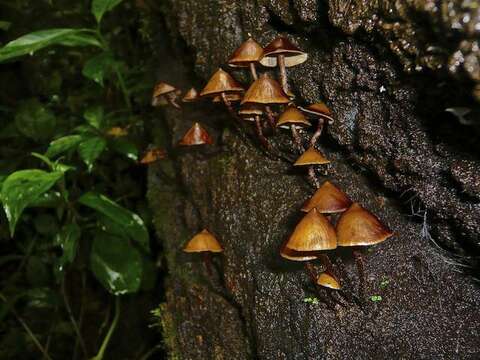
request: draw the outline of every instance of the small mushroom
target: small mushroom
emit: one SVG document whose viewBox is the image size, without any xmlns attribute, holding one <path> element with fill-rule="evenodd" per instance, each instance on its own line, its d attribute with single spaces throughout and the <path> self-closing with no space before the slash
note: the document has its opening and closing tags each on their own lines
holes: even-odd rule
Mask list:
<svg viewBox="0 0 480 360">
<path fill-rule="evenodd" d="M 317 285 L 336 290 L 340 290 L 341 289 L 341 285 L 339 280 L 334 274 L 327 271 L 322 273 L 318 276 L 317 281 L 316 280 Z"/>
<path fill-rule="evenodd" d="M 160 148 L 154 148 L 149 150 L 143 155 L 143 156 L 140 161 L 141 164 L 150 164 L 157 161 L 161 159 L 165 159 L 167 156 L 167 154 L 165 150 Z"/>
<path fill-rule="evenodd" d="M 179 145 L 189 146 L 202 145 L 209 145 L 213 144 L 213 140 L 206 130 L 197 122 L 195 122 L 192 127 L 188 130 L 180 141 Z"/>
<path fill-rule="evenodd" d="M 298 133 L 298 128 L 302 128 L 304 127 L 311 126 L 310 122 L 306 119 L 302 112 L 301 112 L 293 105 L 289 105 L 287 109 L 281 114 L 277 122 L 276 126 L 278 127 L 290 129 L 292 133 L 292 136 L 298 148 L 302 152 L 306 151 L 303 147 L 302 142 Z"/>
<path fill-rule="evenodd" d="M 261 104 L 265 107 L 268 120 L 273 130 L 275 129 L 275 120 L 271 111 L 268 105 L 283 104 L 289 103 L 290 101 L 278 83 L 274 80 L 270 78 L 267 74 L 263 74 L 249 87 L 241 103 L 242 105 L 248 103 Z"/>
<path fill-rule="evenodd" d="M 338 246 L 347 247 L 368 246 L 376 244 L 384 241 L 393 235 L 393 232 L 387 227 L 373 214 L 361 206 L 357 203 L 353 203 L 346 212 L 342 214 L 337 223 L 336 228 L 338 239 Z M 360 278 L 361 284 L 362 299 L 365 299 L 365 277 L 362 254 L 354 249 L 353 254 L 355 258 Z"/>
<path fill-rule="evenodd" d="M 203 253 L 203 259 L 209 275 L 211 275 L 211 271 L 210 264 L 211 260 L 209 254 L 212 253 L 218 253 L 223 252 L 223 248 L 218 241 L 215 236 L 206 229 L 205 229 L 195 235 L 186 245 L 183 249 L 184 252 L 191 253 Z"/>
<path fill-rule="evenodd" d="M 219 95 L 226 106 L 232 115 L 237 116 L 231 105 L 231 102 L 228 100 L 227 95 L 232 94 L 238 94 L 244 91 L 243 87 L 229 74 L 222 69 L 220 67 L 212 76 L 202 91 L 201 90 L 200 96 L 209 96 L 214 97 Z"/>
<path fill-rule="evenodd" d="M 190 102 L 194 102 L 198 100 L 199 100 L 199 95 L 197 91 L 194 87 L 192 87 L 186 92 L 182 99 L 182 102 L 186 102 L 186 103 Z"/>
<path fill-rule="evenodd" d="M 252 75 L 253 80 L 257 80 L 258 78 L 255 66 L 255 63 L 257 63 L 262 59 L 263 55 L 263 49 L 256 41 L 251 38 L 249 38 L 236 49 L 228 61 L 229 66 L 234 67 L 249 67 Z"/>
<path fill-rule="evenodd" d="M 251 103 L 246 103 L 248 104 L 243 105 L 239 111 L 239 115 L 243 117 L 243 119 L 247 121 L 251 121 L 255 122 L 255 126 L 257 135 L 259 139 L 266 148 L 270 148 L 268 141 L 263 134 L 261 119 L 261 115 L 265 112 L 260 105 Z"/>
<path fill-rule="evenodd" d="M 152 97 L 152 106 L 156 107 L 156 106 L 169 104 L 178 109 L 180 109 L 179 105 L 176 101 L 177 96 L 180 91 L 173 86 L 164 82 L 158 82 L 155 86 Z"/>
<path fill-rule="evenodd" d="M 314 165 L 323 165 L 331 162 L 322 154 L 312 146 L 311 146 L 298 158 L 294 164 L 294 166 L 309 166 L 308 175 L 310 179 L 317 189 L 320 185 L 315 175 Z"/>
<path fill-rule="evenodd" d="M 241 100 L 242 100 L 242 95 L 235 93 L 231 94 L 229 94 L 225 95 L 225 96 L 230 103 L 237 102 Z M 222 102 L 223 104 L 223 100 L 221 96 L 220 95 L 216 95 L 218 96 L 213 97 L 212 102 L 214 103 L 218 103 Z"/>
<path fill-rule="evenodd" d="M 263 66 L 270 67 L 279 67 L 282 87 L 283 91 L 291 97 L 288 87 L 288 84 L 286 68 L 298 65 L 306 61 L 309 55 L 299 49 L 286 38 L 280 36 L 276 38 L 263 49 L 264 53 L 264 58 L 260 61 Z"/>
<path fill-rule="evenodd" d="M 347 210 L 352 203 L 352 202 L 344 192 L 330 182 L 326 180 L 319 189 L 315 193 L 311 198 L 306 201 L 301 210 L 301 211 L 308 212 L 313 208 L 315 208 L 320 212 L 325 214 L 336 213 L 342 212 Z"/>
<path fill-rule="evenodd" d="M 324 119 L 328 120 L 328 124 L 332 124 L 334 120 L 333 120 L 332 116 L 330 109 L 326 105 L 326 104 L 320 101 L 320 102 L 310 105 L 306 108 L 300 107 L 301 110 L 307 113 L 314 115 L 318 118 L 317 128 L 314 134 L 313 134 L 310 142 L 313 147 L 321 135 L 324 125 Z"/>
</svg>

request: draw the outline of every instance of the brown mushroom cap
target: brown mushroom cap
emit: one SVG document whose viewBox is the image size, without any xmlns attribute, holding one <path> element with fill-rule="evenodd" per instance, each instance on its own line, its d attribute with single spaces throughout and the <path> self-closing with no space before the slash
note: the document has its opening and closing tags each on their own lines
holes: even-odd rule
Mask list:
<svg viewBox="0 0 480 360">
<path fill-rule="evenodd" d="M 257 104 L 247 103 L 242 106 L 239 111 L 238 110 L 239 115 L 262 115 L 264 111 L 262 107 L 263 106 L 261 106 Z"/>
<path fill-rule="evenodd" d="M 167 83 L 163 82 L 160 82 L 155 85 L 153 93 L 153 97 L 158 97 L 177 90 L 175 87 Z"/>
<path fill-rule="evenodd" d="M 288 128 L 292 125 L 299 127 L 304 127 L 311 126 L 311 124 L 306 118 L 301 111 L 299 111 L 295 106 L 291 105 L 280 115 L 276 125 L 277 127 Z"/>
<path fill-rule="evenodd" d="M 144 155 L 140 161 L 141 164 L 149 164 L 154 162 L 158 160 L 166 158 L 167 153 L 164 149 L 158 148 L 153 148 L 155 149 L 148 150 Z"/>
<path fill-rule="evenodd" d="M 324 102 L 320 101 L 318 102 L 310 105 L 305 108 L 302 108 L 303 111 L 314 115 L 323 116 L 330 118 L 331 118 L 332 115 L 331 111 Z"/>
<path fill-rule="evenodd" d="M 256 41 L 251 38 L 249 38 L 236 49 L 228 61 L 229 66 L 234 67 L 247 67 L 250 63 L 254 62 L 258 62 L 262 59 L 263 55 L 263 49 Z"/>
<path fill-rule="evenodd" d="M 319 212 L 324 213 L 335 213 L 342 212 L 348 209 L 352 202 L 344 192 L 334 185 L 328 181 L 325 181 L 319 189 L 315 193 L 311 198 L 306 201 L 301 210 L 302 211 L 307 212 L 311 210 L 312 208 L 316 208 Z"/>
<path fill-rule="evenodd" d="M 327 272 L 323 272 L 318 276 L 317 280 L 317 284 L 321 286 L 337 290 L 341 290 L 341 285 L 339 281 L 334 275 Z"/>
<path fill-rule="evenodd" d="M 353 203 L 347 211 L 341 215 L 336 227 L 338 238 L 338 246 L 366 246 L 376 244 L 382 242 L 393 235 L 393 232 L 380 222 L 378 218 L 370 212 L 362 207 L 357 203 Z"/>
<path fill-rule="evenodd" d="M 241 103 L 242 104 L 247 103 L 270 104 L 278 104 L 289 103 L 290 101 L 278 82 L 272 79 L 266 74 L 262 74 L 249 88 L 246 93 Z"/>
<path fill-rule="evenodd" d="M 298 158 L 294 164 L 294 166 L 315 165 L 321 165 L 330 163 L 330 161 L 321 153 L 312 146 L 311 146 Z"/>
<path fill-rule="evenodd" d="M 186 93 L 182 99 L 182 102 L 193 102 L 198 100 L 199 99 L 199 95 L 197 91 L 194 87 L 191 87 Z"/>
<path fill-rule="evenodd" d="M 212 96 L 219 95 L 222 93 L 243 92 L 244 90 L 242 86 L 229 74 L 222 69 L 220 67 L 212 76 L 207 84 L 201 92 L 199 96 Z"/>
<path fill-rule="evenodd" d="M 230 93 L 232 94 L 227 94 L 225 95 L 228 101 L 233 102 L 241 101 L 242 97 L 240 94 L 236 93 Z M 221 96 L 219 95 L 217 95 L 213 97 L 212 102 L 214 103 L 218 103 L 223 102 L 223 100 Z"/>
<path fill-rule="evenodd" d="M 277 55 L 285 55 L 285 66 L 290 67 L 298 65 L 306 61 L 308 57 L 308 54 L 302 51 L 286 38 L 280 36 L 276 38 L 263 49 L 264 55 L 263 59 L 260 60 L 261 64 L 268 67 L 273 67 L 277 66 Z"/>
<path fill-rule="evenodd" d="M 208 144 L 209 145 L 213 144 L 213 140 L 205 129 L 197 122 L 185 133 L 185 134 L 178 144 L 188 146 Z"/>
<path fill-rule="evenodd" d="M 337 246 L 337 239 L 335 230 L 329 221 L 320 213 L 314 208 L 309 213 L 305 215 L 295 228 L 288 240 L 285 246 L 292 250 L 304 252 L 307 251 L 317 251 L 335 249 Z"/>
<path fill-rule="evenodd" d="M 309 261 L 317 259 L 320 256 L 314 251 L 311 252 L 297 251 L 290 249 L 284 245 L 281 249 L 280 254 L 283 258 L 293 261 Z"/>
<path fill-rule="evenodd" d="M 222 247 L 214 235 L 211 234 L 208 230 L 204 229 L 199 233 L 194 236 L 186 245 L 183 250 L 185 252 L 214 252 L 216 253 L 224 251 Z"/>
</svg>

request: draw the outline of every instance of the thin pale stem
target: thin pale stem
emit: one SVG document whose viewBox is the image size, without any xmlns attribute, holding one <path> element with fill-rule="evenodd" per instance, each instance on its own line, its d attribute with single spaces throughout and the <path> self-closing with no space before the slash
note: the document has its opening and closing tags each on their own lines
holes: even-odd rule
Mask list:
<svg viewBox="0 0 480 360">
<path fill-rule="evenodd" d="M 318 121 L 317 129 L 313 135 L 312 136 L 310 143 L 311 146 L 315 146 L 315 145 L 322 133 L 322 132 L 324 125 L 324 120 L 323 118 L 319 118 Z"/>
<path fill-rule="evenodd" d="M 105 337 L 99 350 L 96 356 L 91 359 L 92 360 L 103 360 L 104 355 L 105 351 L 116 328 L 119 319 L 120 313 L 120 297 L 116 295 L 115 300 L 115 315 L 111 325 L 106 336 Z"/>
<path fill-rule="evenodd" d="M 268 141 L 265 137 L 263 133 L 260 115 L 255 115 L 255 127 L 258 137 L 262 144 L 265 148 L 270 149 L 271 147 Z"/>
<path fill-rule="evenodd" d="M 302 142 L 297 129 L 295 125 L 292 124 L 290 128 L 291 128 L 291 130 L 292 136 L 298 149 L 301 152 L 299 153 L 303 153 L 305 150 L 302 144 Z"/>
<path fill-rule="evenodd" d="M 317 178 L 315 172 L 314 166 L 312 165 L 310 165 L 308 169 L 308 176 L 313 185 L 317 188 L 321 187 L 320 186 L 319 180 Z"/>
<path fill-rule="evenodd" d="M 287 73 L 285 63 L 285 57 L 283 54 L 279 54 L 277 58 L 278 65 L 280 72 L 280 76 L 281 84 L 282 88 L 285 93 L 285 94 L 289 95 L 288 83 L 287 78 Z"/>
<path fill-rule="evenodd" d="M 177 96 L 176 96 L 175 92 L 170 92 L 165 95 L 167 102 L 174 107 L 178 109 L 182 108 L 181 107 L 176 101 Z"/>
<path fill-rule="evenodd" d="M 258 77 L 255 65 L 252 61 L 251 63 L 250 61 L 249 66 L 252 77 L 254 81 L 258 79 Z"/>
</svg>

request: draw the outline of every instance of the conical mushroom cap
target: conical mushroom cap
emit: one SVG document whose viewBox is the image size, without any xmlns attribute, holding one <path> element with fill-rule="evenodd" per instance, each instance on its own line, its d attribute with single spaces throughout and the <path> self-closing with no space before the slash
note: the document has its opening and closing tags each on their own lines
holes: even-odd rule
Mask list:
<svg viewBox="0 0 480 360">
<path fill-rule="evenodd" d="M 319 116 L 329 118 L 327 119 L 332 119 L 332 115 L 331 111 L 324 102 L 320 101 L 319 102 L 312 104 L 305 108 L 302 108 L 303 111 L 311 114 Z"/>
<path fill-rule="evenodd" d="M 199 97 L 198 93 L 196 89 L 192 87 L 187 92 L 182 99 L 183 102 L 193 102 L 199 99 Z"/>
<path fill-rule="evenodd" d="M 166 158 L 166 151 L 160 148 L 156 148 L 154 149 L 148 150 L 144 155 L 140 161 L 141 164 L 149 164 L 154 162 L 158 160 Z"/>
<path fill-rule="evenodd" d="M 177 89 L 171 85 L 167 83 L 163 82 L 160 82 L 155 85 L 153 93 L 153 97 L 155 98 L 168 93 L 176 91 Z"/>
<path fill-rule="evenodd" d="M 335 249 L 337 246 L 337 239 L 335 230 L 328 220 L 314 208 L 302 218 L 302 220 L 298 223 L 285 246 L 292 250 L 305 252 L 306 251 L 317 251 Z"/>
<path fill-rule="evenodd" d="M 178 144 L 188 146 L 197 145 L 201 145 L 206 144 L 210 145 L 213 144 L 213 140 L 205 129 L 197 122 L 185 133 L 185 134 Z"/>
<path fill-rule="evenodd" d="M 244 90 L 242 86 L 229 74 L 222 69 L 220 67 L 212 76 L 207 84 L 201 92 L 199 96 L 213 96 L 218 95 L 224 92 L 243 92 Z"/>
<path fill-rule="evenodd" d="M 232 94 L 227 94 L 225 95 L 228 101 L 233 102 L 239 101 L 243 98 L 242 97 L 240 94 L 236 93 L 230 93 Z M 223 102 L 221 95 L 217 95 L 213 97 L 212 102 L 215 103 Z"/>
<path fill-rule="evenodd" d="M 310 252 L 296 251 L 289 248 L 285 246 L 287 242 L 285 242 L 281 249 L 280 254 L 283 258 L 293 261 L 309 261 L 317 259 L 319 257 L 316 251 Z"/>
<path fill-rule="evenodd" d="M 348 209 L 352 202 L 344 192 L 334 185 L 328 181 L 325 181 L 322 185 L 309 200 L 306 201 L 301 210 L 308 213 L 312 208 L 316 208 L 319 212 L 324 213 L 333 213 L 342 212 Z"/>
<path fill-rule="evenodd" d="M 276 125 L 277 127 L 288 128 L 292 125 L 298 127 L 302 127 L 311 126 L 311 124 L 306 118 L 301 111 L 300 111 L 294 106 L 289 106 L 280 116 L 278 120 Z"/>
<path fill-rule="evenodd" d="M 318 276 L 317 280 L 317 284 L 321 286 L 337 290 L 341 289 L 341 285 L 339 281 L 331 274 L 327 272 L 323 272 Z"/>
<path fill-rule="evenodd" d="M 263 49 L 256 41 L 251 38 L 249 38 L 236 49 L 228 61 L 229 66 L 234 67 L 244 67 L 249 66 L 249 63 L 258 62 L 262 59 L 263 55 Z"/>
<path fill-rule="evenodd" d="M 321 153 L 312 146 L 311 146 L 298 158 L 294 164 L 294 166 L 313 165 L 318 165 L 327 164 L 331 162 Z"/>
<path fill-rule="evenodd" d="M 267 74 L 263 74 L 250 86 L 245 95 L 241 103 L 241 104 L 248 103 L 271 104 L 278 104 L 289 103 L 290 101 L 282 89 L 278 82 L 270 78 Z"/>
<path fill-rule="evenodd" d="M 353 203 L 347 211 L 343 213 L 338 221 L 337 226 L 338 246 L 366 246 L 376 244 L 382 242 L 393 235 L 393 232 L 383 225 L 377 217 L 367 210 L 362 207 L 357 203 Z"/>
<path fill-rule="evenodd" d="M 183 250 L 185 252 L 222 252 L 223 248 L 215 237 L 215 236 L 211 234 L 208 230 L 204 229 L 199 233 L 194 236 L 186 245 Z"/>
<path fill-rule="evenodd" d="M 263 110 L 262 106 L 257 104 L 247 103 L 242 106 L 239 111 L 239 115 L 262 115 L 264 111 Z"/>
<path fill-rule="evenodd" d="M 298 65 L 306 61 L 308 57 L 308 54 L 302 51 L 292 43 L 286 38 L 280 36 L 276 38 L 263 49 L 264 53 L 264 58 L 260 61 L 262 65 L 269 67 L 273 67 L 277 66 L 277 55 L 285 55 L 285 66 L 290 67 Z"/>
</svg>

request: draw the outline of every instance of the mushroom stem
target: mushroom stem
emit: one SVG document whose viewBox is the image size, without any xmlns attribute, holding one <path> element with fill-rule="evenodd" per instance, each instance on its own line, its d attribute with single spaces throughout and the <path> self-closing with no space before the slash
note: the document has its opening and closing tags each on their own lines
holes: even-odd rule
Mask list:
<svg viewBox="0 0 480 360">
<path fill-rule="evenodd" d="M 353 252 L 353 256 L 354 256 L 360 280 L 360 295 L 362 302 L 365 301 L 365 278 L 364 265 L 363 258 L 360 252 L 355 250 Z"/>
<path fill-rule="evenodd" d="M 324 120 L 323 118 L 319 118 L 318 120 L 318 124 L 317 129 L 313 135 L 312 136 L 311 141 L 310 139 L 311 146 L 314 146 L 321 135 L 323 128 L 324 124 Z"/>
<path fill-rule="evenodd" d="M 261 121 L 260 116 L 261 115 L 255 115 L 255 126 L 258 137 L 262 144 L 266 149 L 271 149 L 271 147 L 268 141 L 263 134 Z"/>
<path fill-rule="evenodd" d="M 204 252 L 203 255 L 203 261 L 205 265 L 209 277 L 213 276 L 212 275 L 211 264 L 211 261 L 210 256 L 208 252 Z"/>
<path fill-rule="evenodd" d="M 221 95 L 222 100 L 229 111 L 236 119 L 237 117 L 237 115 L 232 106 L 230 101 L 227 98 L 225 92 L 222 92 Z"/>
<path fill-rule="evenodd" d="M 315 187 L 315 188 L 319 188 L 320 186 L 319 180 L 317 178 L 315 174 L 314 166 L 312 164 L 308 169 L 308 176 L 310 180 Z"/>
<path fill-rule="evenodd" d="M 258 78 L 255 65 L 252 61 L 251 63 L 250 61 L 249 66 L 252 77 L 254 81 L 258 79 Z"/>
<path fill-rule="evenodd" d="M 281 85 L 285 94 L 289 95 L 289 92 L 287 79 L 287 75 L 285 63 L 285 55 L 281 54 L 277 56 L 277 60 L 280 72 L 280 75 Z"/>
<path fill-rule="evenodd" d="M 291 128 L 291 130 L 292 136 L 298 149 L 301 152 L 299 153 L 303 153 L 305 150 L 303 146 L 297 129 L 295 125 L 293 123 L 290 128 Z"/>
<path fill-rule="evenodd" d="M 275 120 L 273 112 L 269 106 L 265 106 L 266 113 L 268 121 L 272 129 L 272 132 L 275 133 L 276 131 Z"/>
<path fill-rule="evenodd" d="M 166 99 L 169 104 L 178 109 L 180 109 L 181 108 L 179 104 L 176 101 L 177 96 L 174 91 L 169 93 L 165 94 Z"/>
</svg>

